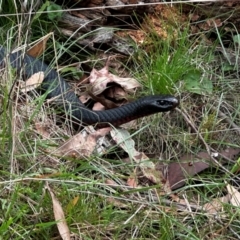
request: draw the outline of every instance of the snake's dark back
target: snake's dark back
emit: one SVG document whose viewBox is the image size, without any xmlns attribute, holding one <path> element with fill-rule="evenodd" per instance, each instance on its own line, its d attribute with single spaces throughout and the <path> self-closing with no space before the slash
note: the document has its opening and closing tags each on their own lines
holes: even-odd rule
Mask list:
<svg viewBox="0 0 240 240">
<path fill-rule="evenodd" d="M 134 119 L 159 112 L 165 112 L 174 109 L 179 103 L 177 99 L 172 96 L 160 95 L 148 96 L 140 99 L 120 107 L 102 111 L 93 111 L 84 106 L 77 95 L 73 91 L 68 83 L 53 69 L 40 60 L 25 54 L 21 51 L 8 54 L 4 48 L 0 46 L 0 66 L 2 67 L 8 63 L 10 63 L 12 67 L 17 69 L 18 72 L 22 71 L 24 75 L 24 80 L 30 77 L 35 73 L 44 72 L 44 79 L 41 87 L 41 91 L 46 94 L 46 98 L 54 98 L 55 107 L 62 110 L 75 122 L 82 123 L 86 125 L 99 124 L 103 126 L 109 123 L 112 125 L 116 126 Z"/>
</svg>

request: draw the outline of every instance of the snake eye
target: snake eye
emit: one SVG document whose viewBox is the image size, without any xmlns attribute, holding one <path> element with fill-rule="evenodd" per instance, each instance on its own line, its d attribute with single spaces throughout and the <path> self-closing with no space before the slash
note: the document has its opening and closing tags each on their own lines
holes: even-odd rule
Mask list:
<svg viewBox="0 0 240 240">
<path fill-rule="evenodd" d="M 162 105 L 161 106 L 167 105 L 168 101 L 162 100 L 157 101 L 158 105 Z"/>
</svg>

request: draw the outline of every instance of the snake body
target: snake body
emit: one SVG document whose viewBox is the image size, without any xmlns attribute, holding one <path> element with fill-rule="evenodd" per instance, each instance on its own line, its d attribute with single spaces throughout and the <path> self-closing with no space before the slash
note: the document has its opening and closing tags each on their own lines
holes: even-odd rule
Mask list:
<svg viewBox="0 0 240 240">
<path fill-rule="evenodd" d="M 20 51 L 13 53 L 7 53 L 4 47 L 0 46 L 0 66 L 6 66 L 6 63 L 10 64 L 12 68 L 15 68 L 19 73 L 20 69 L 24 73 L 24 78 L 27 79 L 32 76 L 32 75 L 41 71 L 44 72 L 44 79 L 40 87 L 42 92 L 46 94 L 46 98 L 56 98 L 54 101 L 56 106 L 61 109 L 75 122 L 87 125 L 97 124 L 104 125 L 109 124 L 117 126 L 137 118 L 160 112 L 165 112 L 174 109 L 179 103 L 178 99 L 169 95 L 157 95 L 147 96 L 122 106 L 111 109 L 99 111 L 93 111 L 88 108 L 80 101 L 78 96 L 74 93 L 70 85 L 53 69 L 40 60 L 23 53 Z"/>
</svg>

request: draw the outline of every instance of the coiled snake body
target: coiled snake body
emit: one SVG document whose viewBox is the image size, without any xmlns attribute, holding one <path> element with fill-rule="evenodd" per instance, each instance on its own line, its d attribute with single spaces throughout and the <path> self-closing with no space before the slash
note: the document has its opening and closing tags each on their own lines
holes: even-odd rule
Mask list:
<svg viewBox="0 0 240 240">
<path fill-rule="evenodd" d="M 7 62 L 18 71 L 22 70 L 26 79 L 30 77 L 35 73 L 44 72 L 44 79 L 41 85 L 41 91 L 46 93 L 47 98 L 57 98 L 57 104 L 58 108 L 64 109 L 67 115 L 75 122 L 87 125 L 98 124 L 103 125 L 110 124 L 116 126 L 120 125 L 134 119 L 156 113 L 161 112 L 165 112 L 174 109 L 179 103 L 178 99 L 172 96 L 166 95 L 156 95 L 144 97 L 120 107 L 112 109 L 100 111 L 93 111 L 88 108 L 80 101 L 78 96 L 73 92 L 69 84 L 54 70 L 40 60 L 37 59 L 26 54 L 23 55 L 21 51 L 8 54 L 4 48 L 0 45 L 0 66 L 5 66 Z"/>
</svg>

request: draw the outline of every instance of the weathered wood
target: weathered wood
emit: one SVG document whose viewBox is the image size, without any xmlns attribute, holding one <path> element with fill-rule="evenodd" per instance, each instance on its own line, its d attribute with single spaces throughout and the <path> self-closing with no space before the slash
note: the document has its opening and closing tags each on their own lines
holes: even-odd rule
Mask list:
<svg viewBox="0 0 240 240">
<path fill-rule="evenodd" d="M 133 28 L 132 19 L 135 15 L 135 13 L 138 14 L 139 18 L 136 22 L 140 21 L 144 14 L 153 11 L 154 6 L 150 6 L 145 4 L 146 3 L 161 2 L 161 0 L 89 0 L 87 1 L 75 0 L 74 8 L 79 10 L 72 9 L 70 12 L 64 14 L 61 20 L 63 34 L 75 38 L 79 44 L 83 45 L 95 50 L 102 44 L 105 44 L 110 50 L 122 53 L 126 55 L 132 54 L 134 50 L 132 44 L 127 37 L 125 39 L 115 35 L 114 33 L 118 27 Z M 100 9 L 96 7 L 102 7 Z M 83 8 L 80 11 L 79 8 Z"/>
</svg>

